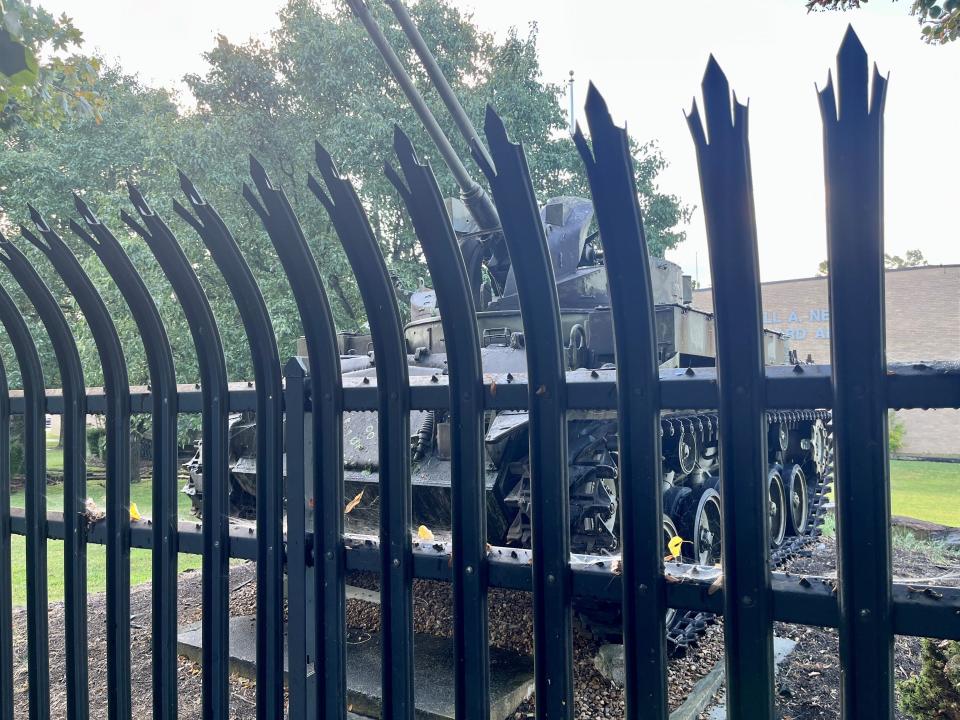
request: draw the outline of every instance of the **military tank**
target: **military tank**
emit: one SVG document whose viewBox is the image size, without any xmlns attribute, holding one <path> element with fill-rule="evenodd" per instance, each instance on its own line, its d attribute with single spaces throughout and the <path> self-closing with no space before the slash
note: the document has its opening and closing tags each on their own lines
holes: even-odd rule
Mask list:
<svg viewBox="0 0 960 720">
<path fill-rule="evenodd" d="M 515 276 L 493 202 L 469 174 L 362 0 L 348 0 L 420 118 L 461 190 L 461 197 L 447 199 L 446 206 L 458 238 L 477 306 L 483 372 L 523 376 L 527 366 Z M 568 339 L 562 350 L 569 372 L 612 368 L 615 361 L 610 303 L 600 236 L 594 231 L 592 202 L 579 196 L 548 199 L 540 211 L 556 281 L 563 333 Z M 714 566 L 721 558 L 721 513 L 717 415 L 715 410 L 664 413 L 661 418 L 664 554 L 669 539 L 680 536 L 682 561 Z M 768 411 L 769 443 L 768 472 L 771 563 L 780 563 L 818 534 L 832 469 L 829 413 L 825 411 Z M 570 526 L 572 553 L 609 556 L 618 552 L 618 425 L 615 411 L 568 412 Z M 531 534 L 527 412 L 519 411 L 487 412 L 485 438 L 488 541 L 494 546 L 529 547 Z M 656 317 L 658 359 L 663 373 L 715 365 L 714 316 L 692 307 L 692 281 L 674 262 L 650 258 Z M 450 433 L 447 415 L 441 411 L 414 411 L 411 417 L 413 524 L 443 535 L 450 525 Z M 345 524 L 349 532 L 376 532 L 378 499 L 377 420 L 372 413 L 345 413 L 343 433 L 345 497 L 353 498 Z M 443 330 L 434 293 L 424 284 L 408 295 L 411 320 L 404 328 L 410 374 L 440 375 L 447 369 Z M 255 517 L 256 477 L 255 416 L 249 412 L 230 419 L 231 511 L 242 517 Z M 387 0 L 464 139 L 477 152 L 487 152 L 400 0 Z M 359 332 L 339 335 L 343 378 L 376 375 L 371 338 Z M 701 613 L 670 613 L 667 632 L 675 649 L 695 641 L 709 617 Z M 615 603 L 577 607 L 598 635 L 619 634 L 619 610 Z M 772 365 L 798 362 L 783 335 L 765 330 L 765 362 Z M 200 452 L 187 464 L 189 479 L 184 488 L 199 513 L 202 491 Z"/>
</svg>

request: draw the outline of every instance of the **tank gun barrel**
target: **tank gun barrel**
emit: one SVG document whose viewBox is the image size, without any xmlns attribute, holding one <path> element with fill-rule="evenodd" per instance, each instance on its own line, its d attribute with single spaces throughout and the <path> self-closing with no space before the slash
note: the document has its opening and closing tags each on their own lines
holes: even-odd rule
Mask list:
<svg viewBox="0 0 960 720">
<path fill-rule="evenodd" d="M 484 230 L 493 230 L 499 228 L 499 218 L 493 203 L 485 191 L 471 176 L 421 95 L 375 19 L 364 0 L 346 0 L 352 11 L 362 24 L 427 131 L 460 188 L 462 200 L 480 228 Z M 442 78 L 439 67 L 433 59 L 433 70 L 426 66 L 432 80 L 434 71 Z M 468 124 L 469 120 L 454 98 L 454 103 Z M 443 83 L 451 98 L 452 91 L 444 78 Z M 416 32 L 406 11 L 402 9 L 411 28 Z M 421 37 L 419 41 L 428 55 L 432 58 Z M 454 113 L 454 118 L 458 125 L 460 121 Z"/>
<path fill-rule="evenodd" d="M 430 79 L 464 139 L 469 145 L 474 146 L 488 164 L 493 165 L 487 149 L 483 143 L 472 122 L 450 86 L 435 57 L 428 47 L 401 0 L 385 0 L 397 19 L 399 24 L 421 61 Z"/>
</svg>

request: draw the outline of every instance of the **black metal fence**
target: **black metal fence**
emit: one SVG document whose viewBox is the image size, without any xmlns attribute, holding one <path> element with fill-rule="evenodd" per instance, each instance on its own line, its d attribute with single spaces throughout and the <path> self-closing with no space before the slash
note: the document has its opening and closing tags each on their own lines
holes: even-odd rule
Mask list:
<svg viewBox="0 0 960 720">
<path fill-rule="evenodd" d="M 960 590 L 941 588 L 924 592 L 892 582 L 886 409 L 960 407 L 960 369 L 950 364 L 887 365 L 884 353 L 882 119 L 886 80 L 875 71 L 869 82 L 866 53 L 851 30 L 839 53 L 837 79 L 819 93 L 824 131 L 833 363 L 764 368 L 757 248 L 745 106 L 731 99 L 727 79 L 712 58 L 703 81 L 704 118 L 695 104 L 688 118 L 699 161 L 716 308 L 718 368 L 659 374 L 647 252 L 626 133 L 614 125 L 595 88 L 586 99 L 590 138 L 575 135 L 589 177 L 604 249 L 616 334 L 616 370 L 564 372 L 557 292 L 524 156 L 492 109 L 485 122 L 490 154 L 476 153 L 496 202 L 519 284 L 529 375 L 510 379 L 482 373 L 473 301 L 454 234 L 433 175 L 399 129 L 394 140 L 399 168 L 386 167 L 420 238 L 443 314 L 450 373 L 432 378 L 408 377 L 403 329 L 386 263 L 354 189 L 318 144 L 318 176 L 308 183 L 329 214 L 358 280 L 373 335 L 377 382 L 341 379 L 334 323 L 318 270 L 291 206 L 254 159 L 244 194 L 262 220 L 288 277 L 302 319 L 311 366 L 292 358 L 282 370 L 271 323 L 256 283 L 225 223 L 186 177 L 180 179 L 188 203 L 173 208 L 200 236 L 231 288 L 253 351 L 256 386 L 228 384 L 222 344 L 203 289 L 167 223 L 133 185 L 123 222 L 146 242 L 182 303 L 199 357 L 200 388 L 177 386 L 165 322 L 111 231 L 78 196 L 72 229 L 98 256 L 123 293 L 145 342 L 151 379 L 149 388 L 129 388 L 121 344 L 106 308 L 72 252 L 35 209 L 22 236 L 42 250 L 77 301 L 93 332 L 104 370 L 105 388 L 85 390 L 78 352 L 60 307 L 24 255 L 9 241 L 0 242 L 0 259 L 26 293 L 51 338 L 63 388 L 46 391 L 35 343 L 10 295 L 0 288 L 0 319 L 12 341 L 23 378 L 23 393 L 8 392 L 0 372 L 0 712 L 12 718 L 11 533 L 26 535 L 29 717 L 50 715 L 46 541 L 64 539 L 67 718 L 88 717 L 86 546 L 107 545 L 108 717 L 131 715 L 130 548 L 151 548 L 154 717 L 174 718 L 177 711 L 176 603 L 178 553 L 202 554 L 203 715 L 228 718 L 228 567 L 231 557 L 257 561 L 257 716 L 284 716 L 284 572 L 288 575 L 289 717 L 344 718 L 346 711 L 344 576 L 349 570 L 371 570 L 381 574 L 383 716 L 414 717 L 412 579 L 429 578 L 453 582 L 457 717 L 489 716 L 486 596 L 489 586 L 533 590 L 536 715 L 558 719 L 573 715 L 571 602 L 575 596 L 622 601 L 628 718 L 667 717 L 665 610 L 673 606 L 723 614 L 728 708 L 733 718 L 774 717 L 773 621 L 839 628 L 843 718 L 893 717 L 893 634 L 960 639 Z M 769 570 L 764 410 L 832 408 L 835 443 L 839 582 L 823 583 Z M 719 408 L 721 473 L 738 491 L 723 493 L 723 571 L 662 563 L 660 412 L 664 409 Z M 623 559 L 573 562 L 569 551 L 565 416 L 569 410 L 619 411 Z M 529 408 L 533 515 L 532 553 L 512 553 L 486 545 L 482 442 L 485 410 Z M 416 544 L 411 537 L 409 410 L 446 409 L 452 417 L 452 543 Z M 378 410 L 381 508 L 379 542 L 344 535 L 341 432 L 344 411 Z M 228 523 L 228 412 L 256 411 L 258 460 L 256 533 Z M 203 524 L 177 522 L 176 414 L 202 414 Z M 130 521 L 128 424 L 132 413 L 152 414 L 154 484 L 151 520 Z M 106 415 L 106 521 L 90 523 L 85 514 L 84 417 Z M 44 413 L 64 416 L 64 512 L 46 508 Z M 9 415 L 25 415 L 26 508 L 9 510 Z M 303 497 L 313 493 L 315 523 L 308 522 Z M 285 417 L 287 484 L 282 483 Z"/>
</svg>

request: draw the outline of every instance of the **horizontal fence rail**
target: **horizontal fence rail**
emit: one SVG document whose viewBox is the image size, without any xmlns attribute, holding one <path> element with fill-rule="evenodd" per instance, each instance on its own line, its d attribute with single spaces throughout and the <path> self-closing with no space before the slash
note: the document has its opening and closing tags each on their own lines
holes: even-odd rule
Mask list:
<svg viewBox="0 0 960 720">
<path fill-rule="evenodd" d="M 586 108 L 589 136 L 578 128 L 574 140 L 586 169 L 606 260 L 616 364 L 568 371 L 554 267 L 522 146 L 512 141 L 501 117 L 488 107 L 484 131 L 489 151 L 469 124 L 475 158 L 488 180 L 506 247 L 518 278 L 526 372 L 484 374 L 471 274 L 432 171 L 398 127 L 385 173 L 398 192 L 422 247 L 441 307 L 447 368 L 413 374 L 393 281 L 359 193 L 320 144 L 308 185 L 329 217 L 356 278 L 372 332 L 373 356 L 367 376 L 342 375 L 335 327 L 321 272 L 292 206 L 255 158 L 243 193 L 279 256 L 304 329 L 307 357 L 282 358 L 263 296 L 230 227 L 186 176 L 179 177 L 185 200 L 172 208 L 204 242 L 234 301 L 252 354 L 255 382 L 228 382 L 225 351 L 205 289 L 170 226 L 133 184 L 122 222 L 147 245 L 183 308 L 198 361 L 200 383 L 177 386 L 170 341 L 156 303 L 106 222 L 78 196 L 74 204 L 83 221 L 66 225 L 91 250 L 117 284 L 144 339 L 151 386 L 131 388 L 113 320 L 77 256 L 37 210 L 29 208 L 34 229 L 21 229 L 72 294 L 91 328 L 104 372 L 105 388 L 86 388 L 75 341 L 56 299 L 17 244 L 0 237 L 0 261 L 23 291 L 51 342 L 64 388 L 49 389 L 23 311 L 0 286 L 0 321 L 14 348 L 24 389 L 7 389 L 8 367 L 0 371 L 0 715 L 11 716 L 14 704 L 10 536 L 26 535 L 28 696 L 30 718 L 50 717 L 46 541 L 65 540 L 66 717 L 88 718 L 87 545 L 107 546 L 107 700 L 110 719 L 132 716 L 129 559 L 132 547 L 153 551 L 152 690 L 154 718 L 177 717 L 176 570 L 180 554 L 202 555 L 202 706 L 204 718 L 230 718 L 229 573 L 231 558 L 256 561 L 256 717 L 347 717 L 346 574 L 365 570 L 381 577 L 381 686 L 384 717 L 415 717 L 413 580 L 419 578 L 453 583 L 455 715 L 472 719 L 489 717 L 488 589 L 531 591 L 537 718 L 571 718 L 575 711 L 572 608 L 584 599 L 622 608 L 627 718 L 668 717 L 666 613 L 671 608 L 723 616 L 728 712 L 732 718 L 775 717 L 773 623 L 777 621 L 838 628 L 842 674 L 841 713 L 846 719 L 893 717 L 893 635 L 960 639 L 960 590 L 892 581 L 886 423 L 888 409 L 960 408 L 960 361 L 885 363 L 883 310 L 882 119 L 886 82 L 876 71 L 869 77 L 866 53 L 851 29 L 841 45 L 837 75 L 818 96 L 823 117 L 830 272 L 831 364 L 764 365 L 757 238 L 746 112 L 712 57 L 688 121 L 697 152 L 714 286 L 717 367 L 660 368 L 649 259 L 627 134 L 613 122 L 601 94 L 591 85 Z M 767 460 L 769 411 L 796 423 L 830 417 L 836 446 L 838 579 L 806 577 L 771 567 Z M 689 410 L 719 443 L 723 542 L 720 566 L 663 559 L 662 414 Z M 572 420 L 592 414 L 617 422 L 621 555 L 571 554 L 568 429 Z M 530 547 L 502 547 L 487 540 L 484 439 L 487 418 L 502 410 L 528 411 Z M 451 541 L 413 538 L 410 411 L 440 411 L 449 417 Z M 344 412 L 377 412 L 379 533 L 344 532 Z M 256 527 L 230 522 L 229 414 L 256 414 Z M 201 415 L 202 521 L 177 520 L 177 414 Z M 151 415 L 154 485 L 150 518 L 129 517 L 130 417 Z M 104 520 L 87 515 L 84 418 L 88 413 L 107 418 L 107 506 Z M 64 508 L 46 508 L 44 414 L 62 415 L 64 426 Z M 10 508 L 9 418 L 24 419 L 25 508 Z"/>
</svg>

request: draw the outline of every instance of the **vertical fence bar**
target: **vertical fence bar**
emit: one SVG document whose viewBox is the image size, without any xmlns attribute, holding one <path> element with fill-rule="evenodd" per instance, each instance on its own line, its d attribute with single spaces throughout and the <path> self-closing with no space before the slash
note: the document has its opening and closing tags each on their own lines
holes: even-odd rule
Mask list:
<svg viewBox="0 0 960 720">
<path fill-rule="evenodd" d="M 202 451 L 203 482 L 202 569 L 202 650 L 203 718 L 222 720 L 229 715 L 229 580 L 228 419 L 229 400 L 223 347 L 209 303 L 188 259 L 169 228 L 152 209 L 138 189 L 130 184 L 129 194 L 143 224 L 123 210 L 120 216 L 128 226 L 144 239 L 173 288 L 184 311 L 196 349 L 201 380 L 202 406 Z"/>
<path fill-rule="evenodd" d="M 195 215 L 175 200 L 174 209 L 200 236 L 223 275 L 238 308 L 251 351 L 256 384 L 257 492 L 257 617 L 256 621 L 257 671 L 257 720 L 273 720 L 283 716 L 283 483 L 282 408 L 283 396 L 279 355 L 271 322 L 262 294 L 235 240 L 218 214 L 205 200 L 190 180 L 180 172 L 180 184 L 192 207 Z"/>
<path fill-rule="evenodd" d="M 393 719 L 413 718 L 414 713 L 413 656 L 413 606 L 412 595 L 413 563 L 410 532 L 411 506 L 409 427 L 409 382 L 402 326 L 392 283 L 382 254 L 355 190 L 348 181 L 340 177 L 329 154 L 318 142 L 315 159 L 327 190 L 310 174 L 308 184 L 330 216 L 358 282 L 372 333 L 376 366 L 378 399 L 380 518 L 382 675 L 382 714 Z"/>
<path fill-rule="evenodd" d="M 663 522 L 659 376 L 654 304 L 647 246 L 635 182 L 627 130 L 615 126 L 602 96 L 591 83 L 587 93 L 586 111 L 592 142 L 592 151 L 578 126 L 574 138 L 586 168 L 599 228 L 610 295 L 617 377 L 620 487 L 620 532 L 622 540 L 623 611 L 626 715 L 629 720 L 656 717 L 665 720 L 669 711 L 666 666 L 665 586 L 663 576 L 663 553 L 656 550 L 662 544 Z"/>
<path fill-rule="evenodd" d="M 343 507 L 342 404 L 342 389 L 336 331 L 331 308 L 317 266 L 298 221 L 282 189 L 274 187 L 260 163 L 250 157 L 251 177 L 260 195 L 260 200 L 249 186 L 244 186 L 244 196 L 261 218 L 284 268 L 299 311 L 308 352 L 313 456 L 313 543 L 315 607 L 315 704 L 319 718 L 326 720 L 343 720 L 346 716 L 346 672 Z M 291 688 L 291 717 L 294 709 L 294 695 Z M 288 389 L 287 398 L 297 398 L 296 393 Z"/>
<path fill-rule="evenodd" d="M 527 355 L 531 494 L 531 544 L 533 553 L 534 651 L 537 720 L 568 718 L 573 716 L 572 636 L 571 587 L 569 568 L 570 551 L 569 490 L 567 460 L 566 389 L 558 295 L 545 236 L 523 149 L 510 140 L 501 118 L 488 105 L 484 128 L 493 162 L 492 166 L 475 147 L 473 155 L 488 178 L 515 273 L 524 280 L 517 287 Z"/>
<path fill-rule="evenodd" d="M 71 220 L 70 228 L 94 250 L 125 298 L 143 341 L 151 379 L 152 461 L 152 526 L 153 542 L 152 565 L 152 650 L 153 716 L 155 720 L 174 720 L 177 715 L 177 587 L 178 519 L 177 496 L 178 465 L 177 460 L 177 390 L 174 363 L 166 330 L 149 290 L 115 237 L 79 196 L 74 195 L 75 206 L 87 225 L 88 230 Z"/>
<path fill-rule="evenodd" d="M 130 558 L 129 509 L 130 397 L 124 353 L 113 322 L 98 292 L 76 258 L 56 232 L 52 230 L 36 210 L 30 206 L 31 217 L 43 239 L 22 227 L 22 234 L 45 254 L 77 302 L 87 321 L 94 339 L 103 371 L 107 406 L 105 421 L 106 432 L 107 550 L 107 682 L 108 716 L 111 720 L 122 720 L 131 716 L 130 627 Z"/>
<path fill-rule="evenodd" d="M 50 702 L 46 541 L 46 501 L 45 392 L 44 379 L 35 343 L 16 305 L 4 289 L 0 286 L 0 319 L 12 343 L 20 370 L 24 394 L 24 440 L 26 543 L 28 704 L 30 720 L 47 720 L 50 716 Z"/>
<path fill-rule="evenodd" d="M 893 654 L 889 468 L 886 447 L 887 431 L 883 232 L 883 116 L 886 82 L 874 66 L 871 96 L 867 54 L 852 28 L 848 28 L 837 57 L 837 93 L 830 78 L 819 98 L 823 122 L 826 196 L 836 481 L 841 667 L 841 711 L 844 719 L 888 718 L 893 716 Z"/>
<path fill-rule="evenodd" d="M 287 608 L 288 620 L 287 644 L 289 699 L 289 718 L 307 718 L 307 660 L 306 571 L 307 563 L 305 489 L 305 436 L 306 368 L 300 358 L 292 357 L 285 366 L 286 431 L 287 523 L 288 602 Z"/>
<path fill-rule="evenodd" d="M 13 638 L 10 497 L 10 401 L 6 369 L 0 360 L 0 715 L 13 719 Z"/>
<path fill-rule="evenodd" d="M 719 403 L 719 451 L 723 524 L 724 632 L 726 652 L 727 713 L 733 718 L 774 717 L 772 602 L 770 592 L 767 459 L 762 314 L 748 132 L 748 108 L 733 98 L 732 114 L 729 82 L 711 55 L 702 84 L 706 129 L 710 137 L 706 138 L 695 100 L 688 121 L 697 151 L 709 250 L 715 314 Z"/>
<path fill-rule="evenodd" d="M 451 464 L 450 469 L 452 502 L 455 717 L 481 720 L 489 717 L 489 655 L 487 633 L 486 499 L 485 495 L 483 442 L 484 422 L 480 345 L 472 292 L 459 246 L 435 178 L 429 166 L 419 162 L 409 138 L 396 126 L 393 143 L 404 178 L 388 163 L 385 173 L 397 189 L 410 215 L 429 268 L 441 313 L 449 377 L 451 444 Z"/>
<path fill-rule="evenodd" d="M 64 631 L 65 661 L 71 672 L 66 675 L 66 712 L 68 720 L 85 720 L 89 715 L 87 611 L 85 499 L 86 495 L 86 396 L 84 379 L 77 346 L 66 318 L 54 296 L 25 256 L 13 243 L 0 238 L 0 261 L 7 267 L 34 307 L 49 336 L 59 369 L 64 407 L 61 418 L 63 442 L 64 536 Z"/>
</svg>

